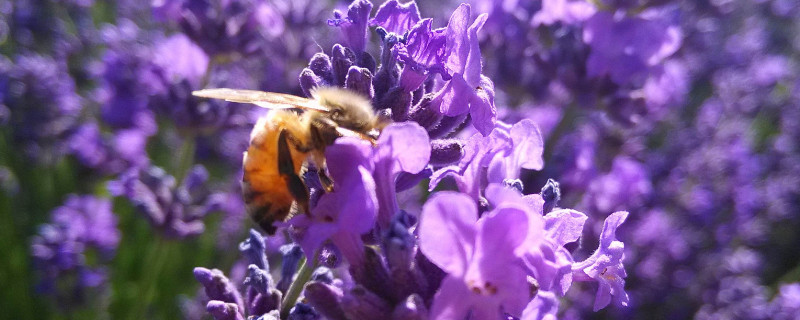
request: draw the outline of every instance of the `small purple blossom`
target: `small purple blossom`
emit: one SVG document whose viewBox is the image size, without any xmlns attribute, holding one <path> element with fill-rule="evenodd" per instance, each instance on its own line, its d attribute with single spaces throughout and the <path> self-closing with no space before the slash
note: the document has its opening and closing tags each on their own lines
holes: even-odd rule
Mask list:
<svg viewBox="0 0 800 320">
<path fill-rule="evenodd" d="M 341 138 L 325 150 L 330 176 L 336 183 L 334 192 L 324 194 L 312 209 L 310 215 L 299 215 L 288 222 L 295 228 L 297 242 L 303 247 L 309 261 L 327 239 L 332 241 L 351 264 L 359 264 L 363 259 L 363 244 L 360 237 L 374 226 L 377 216 L 377 201 L 375 182 L 371 174 L 374 166 L 370 158 L 371 147 L 368 142 L 354 138 Z"/>
<path fill-rule="evenodd" d="M 533 170 L 540 170 L 544 165 L 542 157 L 543 150 L 543 141 L 537 126 L 530 120 L 525 119 L 512 126 L 498 126 L 487 136 L 476 134 L 470 137 L 464 148 L 464 155 L 458 164 L 442 168 L 433 173 L 429 186 L 430 191 L 445 177 L 452 176 L 455 180 L 460 191 L 469 194 L 476 200 L 481 196 L 479 189 L 490 183 L 498 183 L 519 178 L 521 168 Z"/>
<path fill-rule="evenodd" d="M 70 195 L 62 206 L 52 210 L 50 222 L 41 226 L 37 235 L 32 239 L 31 250 L 35 266 L 41 273 L 42 278 L 39 288 L 43 292 L 60 296 L 67 293 L 67 299 L 81 299 L 69 293 L 57 292 L 57 284 L 74 276 L 77 293 L 84 289 L 101 286 L 106 280 L 106 270 L 101 266 L 87 265 L 86 254 L 90 248 L 98 253 L 101 261 L 106 262 L 113 256 L 120 241 L 121 234 L 117 227 L 117 219 L 112 210 L 111 203 L 108 199 L 96 198 L 92 196 Z"/>
<path fill-rule="evenodd" d="M 340 11 L 334 11 L 334 19 L 329 19 L 327 24 L 341 28 L 348 46 L 357 54 L 361 54 L 366 49 L 367 32 L 367 28 L 371 11 L 373 6 L 371 2 L 367 0 L 357 0 L 350 4 L 345 17 Z"/>
<path fill-rule="evenodd" d="M 587 259 L 572 266 L 575 281 L 596 281 L 599 286 L 594 305 L 594 311 L 600 310 L 609 304 L 613 295 L 615 303 L 626 307 L 629 302 L 629 297 L 624 288 L 624 279 L 627 275 L 622 264 L 624 257 L 624 244 L 616 239 L 616 229 L 626 220 L 628 212 L 614 212 L 605 220 L 601 234 L 599 248 Z"/>
<path fill-rule="evenodd" d="M 431 319 L 461 319 L 470 314 L 479 319 L 498 319 L 503 312 L 520 317 L 523 309 L 531 298 L 525 271 L 516 261 L 519 257 L 516 252 L 524 243 L 529 234 L 528 225 L 528 217 L 524 211 L 513 206 L 499 207 L 478 219 L 477 204 L 468 196 L 452 192 L 440 192 L 430 198 L 423 208 L 420 223 L 420 249 L 424 255 L 448 274 L 435 297 L 431 309 Z"/>
<path fill-rule="evenodd" d="M 150 162 L 145 149 L 149 134 L 137 129 L 126 129 L 118 130 L 110 135 L 102 132 L 96 123 L 84 123 L 73 133 L 68 142 L 69 151 L 85 166 L 109 174 L 118 174 L 131 168 L 143 168 Z"/>
<path fill-rule="evenodd" d="M 378 222 L 381 227 L 387 227 L 393 216 L 399 212 L 396 196 L 396 184 L 399 174 L 403 172 L 413 174 L 421 172 L 429 162 L 431 153 L 430 141 L 424 129 L 414 122 L 394 123 L 383 130 L 372 153 L 372 159 L 374 163 L 374 173 L 378 203 Z"/>
<path fill-rule="evenodd" d="M 677 51 L 681 44 L 682 37 L 680 28 L 654 10 L 635 17 L 630 17 L 623 14 L 613 14 L 609 12 L 599 12 L 591 17 L 587 22 L 583 34 L 583 39 L 592 49 L 587 62 L 587 75 L 596 77 L 608 74 L 613 81 L 618 84 L 637 83 L 643 83 L 647 75 L 652 67 L 661 64 L 663 60 Z"/>
<path fill-rule="evenodd" d="M 109 184 L 109 189 L 114 196 L 124 196 L 129 199 L 140 212 L 147 218 L 148 222 L 166 237 L 183 238 L 197 235 L 203 232 L 204 226 L 202 219 L 210 213 L 219 210 L 224 195 L 209 192 L 205 184 L 208 178 L 208 173 L 202 166 L 196 165 L 180 185 L 176 185 L 175 178 L 167 174 L 163 169 L 156 167 L 151 167 L 147 169 L 134 169 L 122 174 L 119 179 Z"/>
<path fill-rule="evenodd" d="M 8 108 L 7 121 L 12 128 L 11 135 L 12 140 L 29 159 L 38 159 L 44 162 L 52 162 L 60 157 L 65 151 L 62 143 L 77 125 L 79 115 L 82 109 L 81 100 L 76 91 L 75 83 L 67 69 L 67 63 L 65 59 L 44 56 L 36 54 L 16 56 L 13 62 L 0 58 L 0 72 L 4 73 L 0 78 L 0 103 Z"/>
<path fill-rule="evenodd" d="M 399 84 L 406 92 L 411 92 L 418 89 L 431 73 L 436 73 L 442 74 L 443 78 L 448 79 L 450 78 L 444 64 L 446 51 L 445 52 L 446 41 L 445 28 L 431 30 L 432 19 L 428 18 L 422 20 L 417 23 L 410 29 L 402 42 L 393 47 L 399 60 L 403 62 L 403 68 L 400 75 Z"/>
<path fill-rule="evenodd" d="M 494 127 L 497 112 L 494 103 L 494 86 L 491 80 L 481 74 L 482 67 L 480 49 L 477 34 L 487 19 L 487 14 L 480 15 L 470 24 L 470 5 L 462 4 L 456 10 L 450 18 L 445 32 L 446 40 L 446 51 L 447 58 L 445 65 L 448 71 L 453 73 L 452 78 L 439 92 L 432 102 L 432 106 L 440 113 L 449 116 L 456 116 L 469 113 L 472 119 L 473 125 L 482 135 L 488 135 Z"/>
</svg>

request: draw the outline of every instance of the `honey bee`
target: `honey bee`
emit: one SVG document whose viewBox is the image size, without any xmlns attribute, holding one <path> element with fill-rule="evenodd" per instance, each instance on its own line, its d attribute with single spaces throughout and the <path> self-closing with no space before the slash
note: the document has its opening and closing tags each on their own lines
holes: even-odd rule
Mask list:
<svg viewBox="0 0 800 320">
<path fill-rule="evenodd" d="M 309 192 L 302 175 L 310 160 L 316 166 L 321 183 L 328 193 L 333 190 L 333 182 L 325 172 L 325 149 L 339 137 L 348 136 L 364 139 L 374 144 L 385 123 L 376 116 L 369 101 L 356 93 L 338 88 L 319 88 L 312 92 L 312 99 L 285 94 L 250 90 L 220 88 L 194 91 L 193 96 L 220 99 L 232 102 L 249 103 L 273 110 L 258 120 L 251 133 L 249 146 L 243 157 L 243 171 L 242 188 L 248 214 L 265 231 L 272 236 L 277 228 L 272 224 L 277 221 L 284 221 L 298 210 L 308 213 Z"/>
</svg>

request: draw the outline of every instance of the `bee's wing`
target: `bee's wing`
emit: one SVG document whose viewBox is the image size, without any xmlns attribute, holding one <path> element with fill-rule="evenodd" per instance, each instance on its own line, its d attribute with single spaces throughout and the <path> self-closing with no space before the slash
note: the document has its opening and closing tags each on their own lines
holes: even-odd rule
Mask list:
<svg viewBox="0 0 800 320">
<path fill-rule="evenodd" d="M 254 104 L 264 108 L 273 109 L 285 109 L 289 108 L 306 109 L 311 109 L 324 112 L 330 111 L 322 106 L 314 100 L 297 96 L 286 94 L 253 90 L 221 88 L 215 88 L 213 89 L 204 89 L 191 92 L 194 96 L 206 98 L 221 99 L 231 102 Z"/>
</svg>

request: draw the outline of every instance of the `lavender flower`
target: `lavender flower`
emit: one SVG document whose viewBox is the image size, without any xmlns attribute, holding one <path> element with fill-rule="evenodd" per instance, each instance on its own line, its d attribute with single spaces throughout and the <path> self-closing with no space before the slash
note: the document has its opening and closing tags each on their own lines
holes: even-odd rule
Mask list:
<svg viewBox="0 0 800 320">
<path fill-rule="evenodd" d="M 196 165 L 188 174 L 180 185 L 176 185 L 176 179 L 157 167 L 151 167 L 147 169 L 134 169 L 121 175 L 120 179 L 109 184 L 109 189 L 114 196 L 126 196 L 158 231 L 164 236 L 172 238 L 183 238 L 197 235 L 203 232 L 204 226 L 202 219 L 210 213 L 219 210 L 223 196 L 219 194 L 213 194 L 209 192 L 204 184 L 208 178 L 208 173 L 202 166 Z"/>
<path fill-rule="evenodd" d="M 107 174 L 118 174 L 131 168 L 142 168 L 149 163 L 145 148 L 149 134 L 137 129 L 129 129 L 119 130 L 112 135 L 107 135 L 100 131 L 97 123 L 85 123 L 78 128 L 70 138 L 68 144 L 69 150 L 84 166 L 95 169 Z"/>
<path fill-rule="evenodd" d="M 429 191 L 433 189 L 444 177 L 451 176 L 455 178 L 460 191 L 469 194 L 476 200 L 481 196 L 479 189 L 483 187 L 488 183 L 501 183 L 507 180 L 514 180 L 520 178 L 520 168 L 539 170 L 543 167 L 542 153 L 543 149 L 543 142 L 537 126 L 530 120 L 524 120 L 510 127 L 499 126 L 493 130 L 487 138 L 477 134 L 473 135 L 468 141 L 465 150 L 464 155 L 458 165 L 448 166 L 434 172 L 429 185 Z"/>
<path fill-rule="evenodd" d="M 375 193 L 375 182 L 370 174 L 373 165 L 369 159 L 369 142 L 342 138 L 326 150 L 326 157 L 328 161 L 328 168 L 332 179 L 337 182 L 336 190 L 321 197 L 312 211 L 311 217 L 303 215 L 295 217 L 290 223 L 299 230 L 298 241 L 310 259 L 315 254 L 325 240 L 329 239 L 336 245 L 351 264 L 357 264 L 364 259 L 360 235 L 365 233 L 371 229 L 375 223 L 377 199 Z"/>
<path fill-rule="evenodd" d="M 101 265 L 88 265 L 86 255 L 90 249 L 98 253 L 101 262 L 107 262 L 114 255 L 120 240 L 120 232 L 117 228 L 117 218 L 111 210 L 110 200 L 87 196 L 69 195 L 63 206 L 54 209 L 51 213 L 51 222 L 40 226 L 38 234 L 32 238 L 31 251 L 36 269 L 41 273 L 40 291 L 69 300 L 80 300 L 85 290 L 102 286 L 106 279 L 106 268 Z M 75 291 L 65 292 L 59 291 L 65 284 Z"/>
<path fill-rule="evenodd" d="M 334 19 L 329 19 L 327 24 L 341 28 L 347 44 L 355 53 L 360 54 L 365 51 L 367 38 L 366 31 L 370 13 L 373 6 L 372 3 L 366 0 L 359 0 L 352 3 L 348 8 L 346 16 L 342 13 L 338 11 L 334 11 Z"/>
<path fill-rule="evenodd" d="M 68 73 L 66 60 L 34 54 L 16 56 L 12 65 L 5 65 L 11 61 L 0 60 L 0 69 L 5 73 L 0 95 L 3 104 L 7 107 L 9 112 L 8 121 L 13 130 L 12 140 L 19 145 L 21 151 L 30 159 L 38 159 L 44 162 L 54 162 L 66 151 L 63 143 L 75 127 L 82 108 L 80 98 L 76 92 L 75 83 Z"/>
<path fill-rule="evenodd" d="M 457 319 L 465 317 L 469 314 L 482 319 L 497 319 L 503 311 L 519 317 L 524 307 L 531 298 L 525 272 L 515 261 L 518 257 L 515 253 L 522 245 L 528 234 L 528 217 L 525 212 L 513 207 L 498 208 L 478 219 L 477 203 L 464 194 L 442 192 L 430 198 L 423 209 L 420 225 L 420 250 L 434 263 L 448 273 L 435 297 L 431 310 L 431 317 L 435 319 L 453 318 Z"/>
<path fill-rule="evenodd" d="M 654 12 L 643 13 L 641 17 L 630 18 L 619 14 L 614 14 L 607 12 L 599 12 L 587 20 L 583 35 L 584 40 L 593 49 L 587 61 L 587 71 L 590 76 L 599 76 L 607 73 L 613 81 L 619 84 L 623 84 L 631 82 L 642 83 L 644 78 L 651 67 L 659 64 L 667 57 L 671 55 L 680 47 L 681 41 L 680 29 Z"/>
<path fill-rule="evenodd" d="M 624 244 L 616 239 L 615 233 L 617 228 L 624 222 L 628 214 L 627 212 L 617 212 L 612 214 L 605 220 L 603 229 L 600 238 L 600 246 L 590 257 L 583 261 L 577 263 L 572 267 L 575 281 L 585 281 L 592 279 L 598 282 L 599 286 L 594 306 L 594 311 L 604 308 L 611 300 L 612 295 L 615 299 L 615 302 L 626 307 L 629 301 L 628 295 L 624 289 L 624 279 L 627 275 L 621 261 L 624 259 Z"/>
</svg>

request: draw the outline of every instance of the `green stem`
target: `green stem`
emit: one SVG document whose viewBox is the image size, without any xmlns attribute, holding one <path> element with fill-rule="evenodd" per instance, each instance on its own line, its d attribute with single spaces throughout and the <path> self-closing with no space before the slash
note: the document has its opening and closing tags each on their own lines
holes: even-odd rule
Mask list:
<svg viewBox="0 0 800 320">
<path fill-rule="evenodd" d="M 196 146 L 195 137 L 194 135 L 188 135 L 185 139 L 180 149 L 175 167 L 174 175 L 176 179 L 176 182 L 180 184 L 186 176 L 194 163 L 194 159 Z"/>
<path fill-rule="evenodd" d="M 290 310 L 295 304 L 306 283 L 310 280 L 312 274 L 318 263 L 318 259 L 316 254 L 314 254 L 314 258 L 311 264 L 309 265 L 305 257 L 302 258 L 300 267 L 297 276 L 288 289 L 281 305 L 280 319 L 287 319 L 289 314 Z"/>
<path fill-rule="evenodd" d="M 786 273 L 777 280 L 773 285 L 775 292 L 779 291 L 780 285 L 782 284 L 791 283 L 795 282 L 800 281 L 800 265 L 797 265 L 796 267 Z"/>
<path fill-rule="evenodd" d="M 156 236 L 156 241 L 149 249 L 142 263 L 142 276 L 140 284 L 140 292 L 139 307 L 130 313 L 132 319 L 142 319 L 147 318 L 146 311 L 152 307 L 152 303 L 155 299 L 159 282 L 159 278 L 167 261 L 170 256 L 170 250 L 168 241 L 164 238 L 160 236 Z"/>
</svg>

